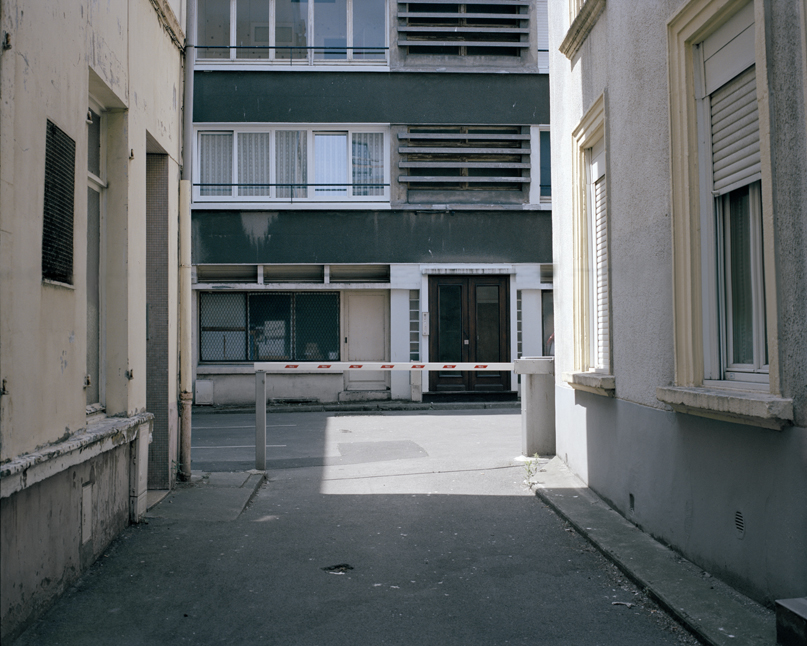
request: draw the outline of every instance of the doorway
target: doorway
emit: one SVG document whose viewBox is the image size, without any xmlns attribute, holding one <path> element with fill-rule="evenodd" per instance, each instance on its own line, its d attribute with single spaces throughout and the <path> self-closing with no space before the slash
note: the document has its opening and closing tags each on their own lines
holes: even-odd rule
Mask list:
<svg viewBox="0 0 807 646">
<path fill-rule="evenodd" d="M 429 278 L 429 302 L 430 320 L 429 353 L 430 361 L 443 362 L 506 362 L 510 360 L 509 297 L 509 276 L 439 276 Z M 510 392 L 510 371 L 429 371 L 429 388 L 431 392 Z"/>
</svg>

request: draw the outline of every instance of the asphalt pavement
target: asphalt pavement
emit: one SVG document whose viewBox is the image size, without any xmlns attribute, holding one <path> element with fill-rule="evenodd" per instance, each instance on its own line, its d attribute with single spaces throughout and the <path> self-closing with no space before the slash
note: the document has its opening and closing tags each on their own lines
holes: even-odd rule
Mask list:
<svg viewBox="0 0 807 646">
<path fill-rule="evenodd" d="M 16 642 L 17 646 L 63 644 L 278 644 L 287 645 L 442 644 L 638 645 L 697 644 L 696 640 L 532 491 L 525 479 L 553 466 L 544 459 L 529 470 L 520 461 L 520 418 L 517 410 L 474 410 L 470 411 L 336 412 L 272 414 L 267 421 L 267 473 L 248 472 L 254 465 L 254 417 L 248 414 L 196 414 L 193 437 L 194 480 L 177 488 L 149 511 L 147 521 L 127 529 L 85 575 Z"/>
</svg>

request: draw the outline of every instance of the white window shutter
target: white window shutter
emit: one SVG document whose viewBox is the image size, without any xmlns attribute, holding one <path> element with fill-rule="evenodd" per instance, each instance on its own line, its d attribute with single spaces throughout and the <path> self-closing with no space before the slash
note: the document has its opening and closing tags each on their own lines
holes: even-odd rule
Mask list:
<svg viewBox="0 0 807 646">
<path fill-rule="evenodd" d="M 270 196 L 270 190 L 270 132 L 257 132 L 255 133 L 238 133 L 238 173 L 239 181 L 238 196 Z"/>
<path fill-rule="evenodd" d="M 716 90 L 710 97 L 712 156 L 713 174 L 713 190 L 718 194 L 724 194 L 757 180 L 761 175 L 760 143 L 759 134 L 759 117 L 757 105 L 755 68 L 753 66 Z"/>
<path fill-rule="evenodd" d="M 200 133 L 200 181 L 201 185 L 200 190 L 200 196 L 232 196 L 232 188 L 233 136 L 232 132 Z"/>
<path fill-rule="evenodd" d="M 593 185 L 594 244 L 596 311 L 595 337 L 596 353 L 595 368 L 604 371 L 610 371 L 610 331 L 608 261 L 606 191 L 606 178 L 603 174 Z"/>
</svg>

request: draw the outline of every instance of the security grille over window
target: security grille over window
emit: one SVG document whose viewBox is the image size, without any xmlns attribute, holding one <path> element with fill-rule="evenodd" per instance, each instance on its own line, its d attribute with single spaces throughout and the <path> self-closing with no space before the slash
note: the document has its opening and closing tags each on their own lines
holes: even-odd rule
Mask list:
<svg viewBox="0 0 807 646">
<path fill-rule="evenodd" d="M 301 292 L 217 293 L 201 292 L 200 297 L 200 360 L 204 362 L 273 361 L 333 361 L 339 359 L 339 294 L 332 292 L 317 293 Z"/>
<path fill-rule="evenodd" d="M 517 190 L 528 189 L 530 178 L 530 136 L 528 127 L 515 126 L 411 126 L 406 133 L 399 133 L 399 152 L 401 156 L 399 181 L 408 185 L 410 189 L 425 190 Z"/>
<path fill-rule="evenodd" d="M 495 2 L 480 0 L 467 1 L 460 4 L 437 0 L 417 0 L 399 3 L 398 47 L 407 47 L 410 54 L 477 56 L 520 56 L 521 52 L 529 48 L 529 0 L 499 0 Z"/>
<path fill-rule="evenodd" d="M 73 284 L 73 233 L 75 178 L 75 141 L 48 119 L 47 123 L 46 142 L 42 259 L 42 274 L 44 278 L 68 284 Z"/>
</svg>

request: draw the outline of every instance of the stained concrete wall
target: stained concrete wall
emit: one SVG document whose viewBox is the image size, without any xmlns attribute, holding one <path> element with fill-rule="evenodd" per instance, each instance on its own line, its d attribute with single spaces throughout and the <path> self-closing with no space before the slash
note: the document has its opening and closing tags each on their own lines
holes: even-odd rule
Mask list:
<svg viewBox="0 0 807 646">
<path fill-rule="evenodd" d="M 175 249 L 179 166 L 181 162 L 182 33 L 176 12 L 184 16 L 185 0 L 132 0 L 122 3 L 22 0 L 4 0 L 0 12 L 0 28 L 9 41 L 0 54 L 0 101 L 0 341 L 0 462 L 3 472 L 0 541 L 2 548 L 2 631 L 4 640 L 69 585 L 128 521 L 130 460 L 127 449 L 106 450 L 92 459 L 82 449 L 73 454 L 71 466 L 62 459 L 62 447 L 105 423 L 97 417 L 87 417 L 84 385 L 87 353 L 87 110 L 91 98 L 99 103 L 104 117 L 105 183 L 101 221 L 101 392 L 106 414 L 122 425 L 146 409 L 146 150 L 167 154 L 169 230 Z M 41 266 L 43 219 L 46 121 L 51 120 L 76 143 L 73 236 L 73 284 L 57 285 L 43 281 Z M 54 475 L 34 485 L 11 486 L 11 465 L 33 459 Z M 80 511 L 81 500 L 92 500 L 92 540 L 85 543 L 88 516 Z M 82 495 L 82 482 L 93 481 L 91 498 Z M 167 334 L 176 338 L 176 323 L 169 323 Z M 168 381 L 176 381 L 175 355 Z M 175 313 L 176 287 L 168 295 Z M 169 268 L 169 281 L 176 281 L 176 268 Z"/>
<path fill-rule="evenodd" d="M 0 501 L 0 549 L 3 555 L 0 582 L 0 612 L 3 640 L 10 639 L 32 618 L 48 607 L 53 598 L 65 591 L 102 552 L 110 542 L 129 522 L 130 444 L 125 444 L 62 472 Z M 89 508 L 86 507 L 85 486 L 90 487 Z"/>
<path fill-rule="evenodd" d="M 635 4 L 609 3 L 572 61 L 557 50 L 569 27 L 568 9 L 561 2 L 550 5 L 551 121 L 553 125 L 553 256 L 556 260 L 555 292 L 557 453 L 580 477 L 624 515 L 701 566 L 763 602 L 807 594 L 807 556 L 797 547 L 807 533 L 807 459 L 805 338 L 807 315 L 807 248 L 805 244 L 807 148 L 804 132 L 804 66 L 797 4 L 757 0 L 765 15 L 771 118 L 772 178 L 775 214 L 779 364 L 782 396 L 794 399 L 795 425 L 780 432 L 675 413 L 656 398 L 656 387 L 674 384 L 669 96 L 667 77 L 667 21 L 684 3 L 674 0 Z M 608 194 L 612 361 L 616 386 L 615 399 L 570 389 L 562 375 L 574 371 L 574 283 L 572 133 L 599 95 L 604 94 Z M 747 529 L 741 537 L 735 527 L 735 513 L 741 512 Z M 634 495 L 635 509 L 630 512 L 629 495 Z"/>
</svg>

